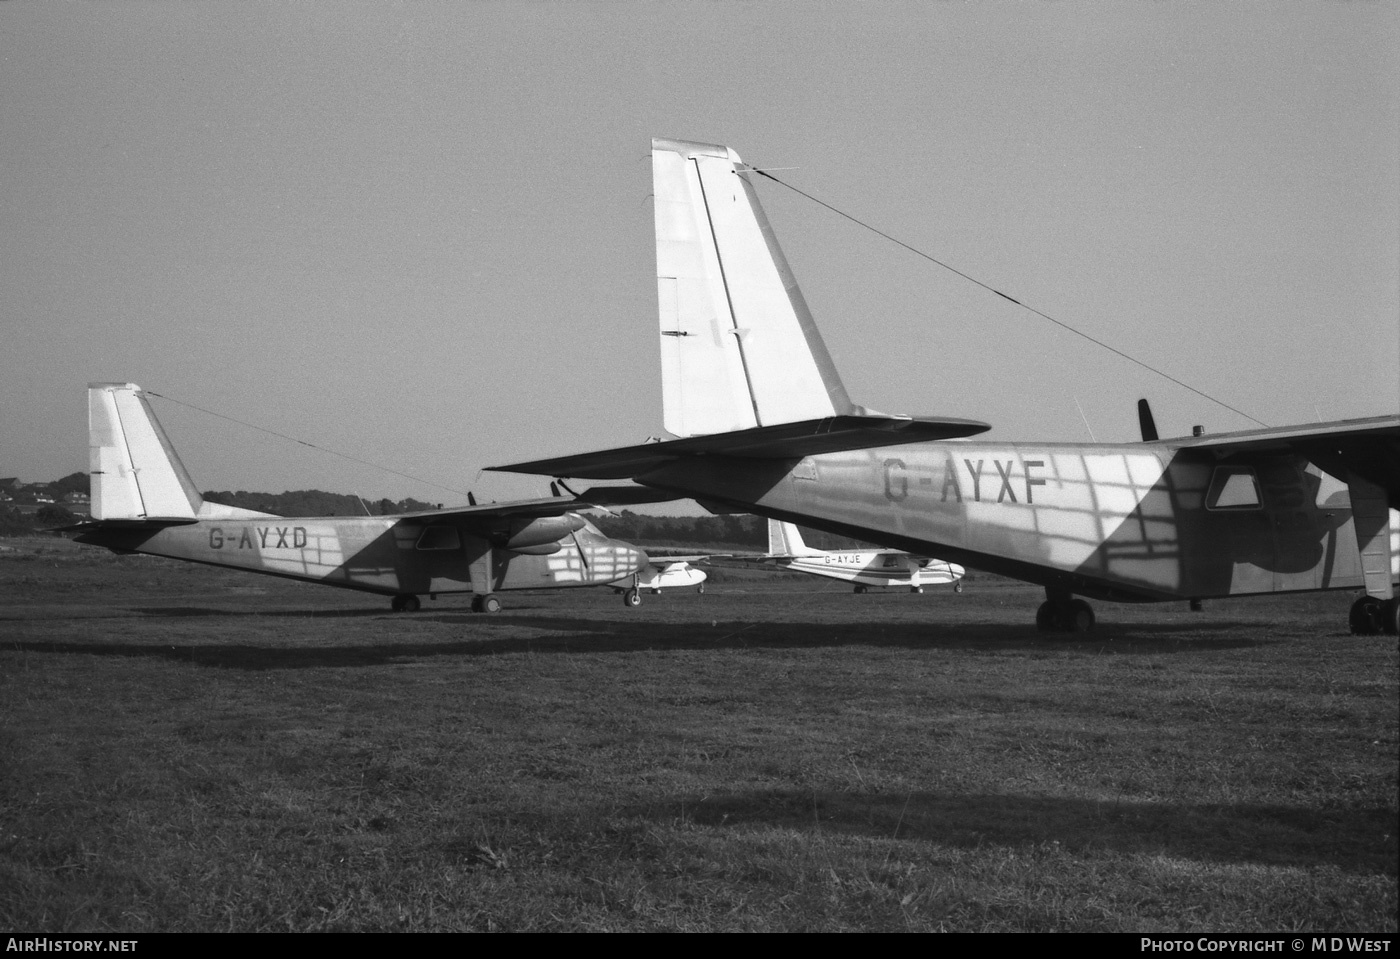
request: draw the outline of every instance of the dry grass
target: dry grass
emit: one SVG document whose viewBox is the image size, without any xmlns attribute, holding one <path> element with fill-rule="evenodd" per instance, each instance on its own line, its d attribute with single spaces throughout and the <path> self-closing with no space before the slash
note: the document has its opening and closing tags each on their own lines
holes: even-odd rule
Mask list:
<svg viewBox="0 0 1400 959">
<path fill-rule="evenodd" d="M 759 579 L 655 597 L 630 611 L 608 591 L 507 594 L 502 615 L 473 616 L 459 597 L 401 616 L 373 597 L 138 557 L 121 558 L 55 541 L 31 540 L 0 554 L 0 926 L 45 931 L 274 930 L 866 930 L 1395 931 L 1397 900 L 1397 640 L 1346 634 L 1347 596 L 1332 594 L 1214 604 L 1198 615 L 1176 606 L 1097 606 L 1101 629 L 1087 639 L 1045 641 L 1029 625 L 1039 597 L 1033 589 L 972 582 L 967 593 L 856 595 L 817 580 Z"/>
</svg>

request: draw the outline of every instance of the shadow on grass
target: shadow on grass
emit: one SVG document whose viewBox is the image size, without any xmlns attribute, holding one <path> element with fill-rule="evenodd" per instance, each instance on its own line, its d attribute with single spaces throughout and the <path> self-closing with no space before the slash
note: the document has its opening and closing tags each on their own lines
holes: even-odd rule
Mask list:
<svg viewBox="0 0 1400 959">
<path fill-rule="evenodd" d="M 1031 857 L 1083 856 L 1095 853 L 1154 855 L 1184 860 L 1300 867 L 1333 866 L 1348 872 L 1397 876 L 1397 843 L 1394 808 L 1309 809 L 1274 805 L 1157 803 L 998 795 L 967 795 L 915 792 L 905 795 L 870 795 L 836 792 L 816 793 L 779 790 L 717 796 L 623 810 L 646 820 L 738 829 L 774 828 L 961 847 L 1011 846 Z"/>
<path fill-rule="evenodd" d="M 173 618 L 190 618 L 213 617 L 222 618 L 291 617 L 301 619 L 367 618 L 385 615 L 389 611 L 385 609 L 327 609 L 290 611 L 276 610 L 235 610 L 199 607 L 158 606 L 154 607 L 129 607 L 127 611 L 149 616 Z"/>
<path fill-rule="evenodd" d="M 544 655 L 610 654 L 694 650 L 853 648 L 942 649 L 988 652 L 1075 653 L 1083 655 L 1184 654 L 1265 645 L 1271 641 L 1238 636 L 1237 624 L 1212 624 L 1128 626 L 1081 636 L 1045 635 L 1028 626 L 997 624 L 934 625 L 919 623 L 720 622 L 680 623 L 593 621 L 556 617 L 519 616 L 492 618 L 476 614 L 416 616 L 410 621 L 466 626 L 495 634 L 489 638 L 425 640 L 420 635 L 401 642 L 296 646 L 223 643 L 188 645 L 157 643 L 20 641 L 0 645 L 0 649 L 31 652 L 162 658 L 216 667 L 261 670 L 371 666 L 440 657 L 463 658 L 519 654 Z M 390 615 L 361 610 L 250 614 L 272 618 L 368 616 Z M 195 617 L 250 616 L 214 610 L 164 607 L 162 615 Z M 514 629 L 529 630 L 528 635 L 501 636 Z"/>
</svg>

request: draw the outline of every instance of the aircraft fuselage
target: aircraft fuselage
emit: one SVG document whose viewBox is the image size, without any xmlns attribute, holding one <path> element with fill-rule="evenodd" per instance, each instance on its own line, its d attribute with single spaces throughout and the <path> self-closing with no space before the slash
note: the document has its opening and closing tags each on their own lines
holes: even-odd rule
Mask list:
<svg viewBox="0 0 1400 959">
<path fill-rule="evenodd" d="M 110 527 L 83 532 L 75 540 L 116 550 L 161 556 L 387 595 L 474 592 L 600 585 L 644 568 L 648 559 L 641 551 L 585 528 L 568 538 L 522 551 L 499 548 L 452 525 L 405 521 L 389 517 L 293 518 L 261 517 L 250 519 L 203 520 L 159 529 Z M 491 551 L 491 584 L 472 586 L 471 566 Z"/>
<path fill-rule="evenodd" d="M 1206 450 L 1172 448 L 1170 442 L 1114 445 L 1008 444 L 948 441 L 832 453 L 782 460 L 713 455 L 683 459 L 637 477 L 640 482 L 787 520 L 1042 584 L 1049 589 L 1120 601 L 1145 601 L 1353 587 L 1364 585 L 1346 487 L 1292 453 L 1237 452 L 1222 458 Z"/>
</svg>

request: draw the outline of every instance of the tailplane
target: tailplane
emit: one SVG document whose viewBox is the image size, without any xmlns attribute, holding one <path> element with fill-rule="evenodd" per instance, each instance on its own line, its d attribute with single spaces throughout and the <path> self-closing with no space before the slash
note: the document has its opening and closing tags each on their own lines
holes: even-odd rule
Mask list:
<svg viewBox="0 0 1400 959">
<path fill-rule="evenodd" d="M 970 436 L 989 430 L 987 423 L 948 417 L 916 417 L 875 413 L 851 402 L 748 178 L 756 173 L 728 147 L 655 138 L 653 150 L 658 295 L 665 429 L 680 439 L 490 468 L 496 470 L 602 479 L 639 477 L 682 458 L 717 455 L 755 459 L 799 459 L 808 456 Z"/>
<path fill-rule="evenodd" d="M 91 383 L 88 390 L 89 410 L 91 511 L 93 519 L 102 522 L 154 524 L 192 523 L 200 519 L 269 515 L 210 503 L 205 503 L 154 414 L 140 387 L 131 383 Z"/>
</svg>

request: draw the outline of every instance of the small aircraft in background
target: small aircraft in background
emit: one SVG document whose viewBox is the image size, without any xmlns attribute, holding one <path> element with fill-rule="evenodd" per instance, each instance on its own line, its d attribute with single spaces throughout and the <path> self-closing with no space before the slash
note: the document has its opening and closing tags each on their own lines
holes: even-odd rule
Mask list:
<svg viewBox="0 0 1400 959">
<path fill-rule="evenodd" d="M 1083 632 L 1096 621 L 1086 597 L 1119 602 L 1150 602 L 1334 589 L 1362 590 L 1348 618 L 1353 633 L 1398 632 L 1400 619 L 1394 579 L 1400 575 L 1400 415 L 1164 439 L 1144 415 L 1141 443 L 1087 444 L 966 440 L 991 428 L 977 420 L 878 414 L 851 402 L 750 181 L 759 173 L 726 146 L 673 140 L 652 141 L 664 426 L 676 439 L 494 468 L 511 471 L 597 479 L 623 478 L 721 510 L 751 512 L 926 555 L 1042 585 L 1046 595 L 1034 618 L 1042 632 Z"/>
<path fill-rule="evenodd" d="M 710 555 L 693 555 L 689 556 L 649 556 L 649 561 L 643 569 L 610 585 L 617 591 L 623 594 L 625 604 L 633 607 L 641 605 L 640 590 L 648 590 L 657 595 L 662 589 L 695 587 L 698 593 L 704 594 L 707 573 L 691 564 L 711 559 Z"/>
<path fill-rule="evenodd" d="M 791 523 L 768 519 L 769 552 L 758 559 L 762 562 L 795 571 L 854 583 L 854 593 L 864 593 L 873 587 L 904 587 L 915 593 L 922 593 L 925 586 L 953 583 L 955 592 L 962 592 L 961 578 L 966 574 L 963 567 L 940 560 L 917 556 L 901 550 L 850 550 L 824 551 L 806 545 L 797 526 Z"/>
<path fill-rule="evenodd" d="M 78 542 L 105 547 L 119 553 L 142 553 L 312 582 L 389 596 L 394 611 L 417 611 L 421 596 L 471 592 L 474 612 L 497 612 L 501 605 L 495 593 L 508 590 L 607 585 L 650 568 L 646 553 L 629 544 L 608 538 L 579 512 L 592 507 L 653 500 L 647 491 L 594 488 L 573 499 L 556 497 L 383 516 L 290 518 L 213 503 L 202 498 L 137 384 L 96 382 L 88 387 L 92 521 L 66 528 Z"/>
</svg>

